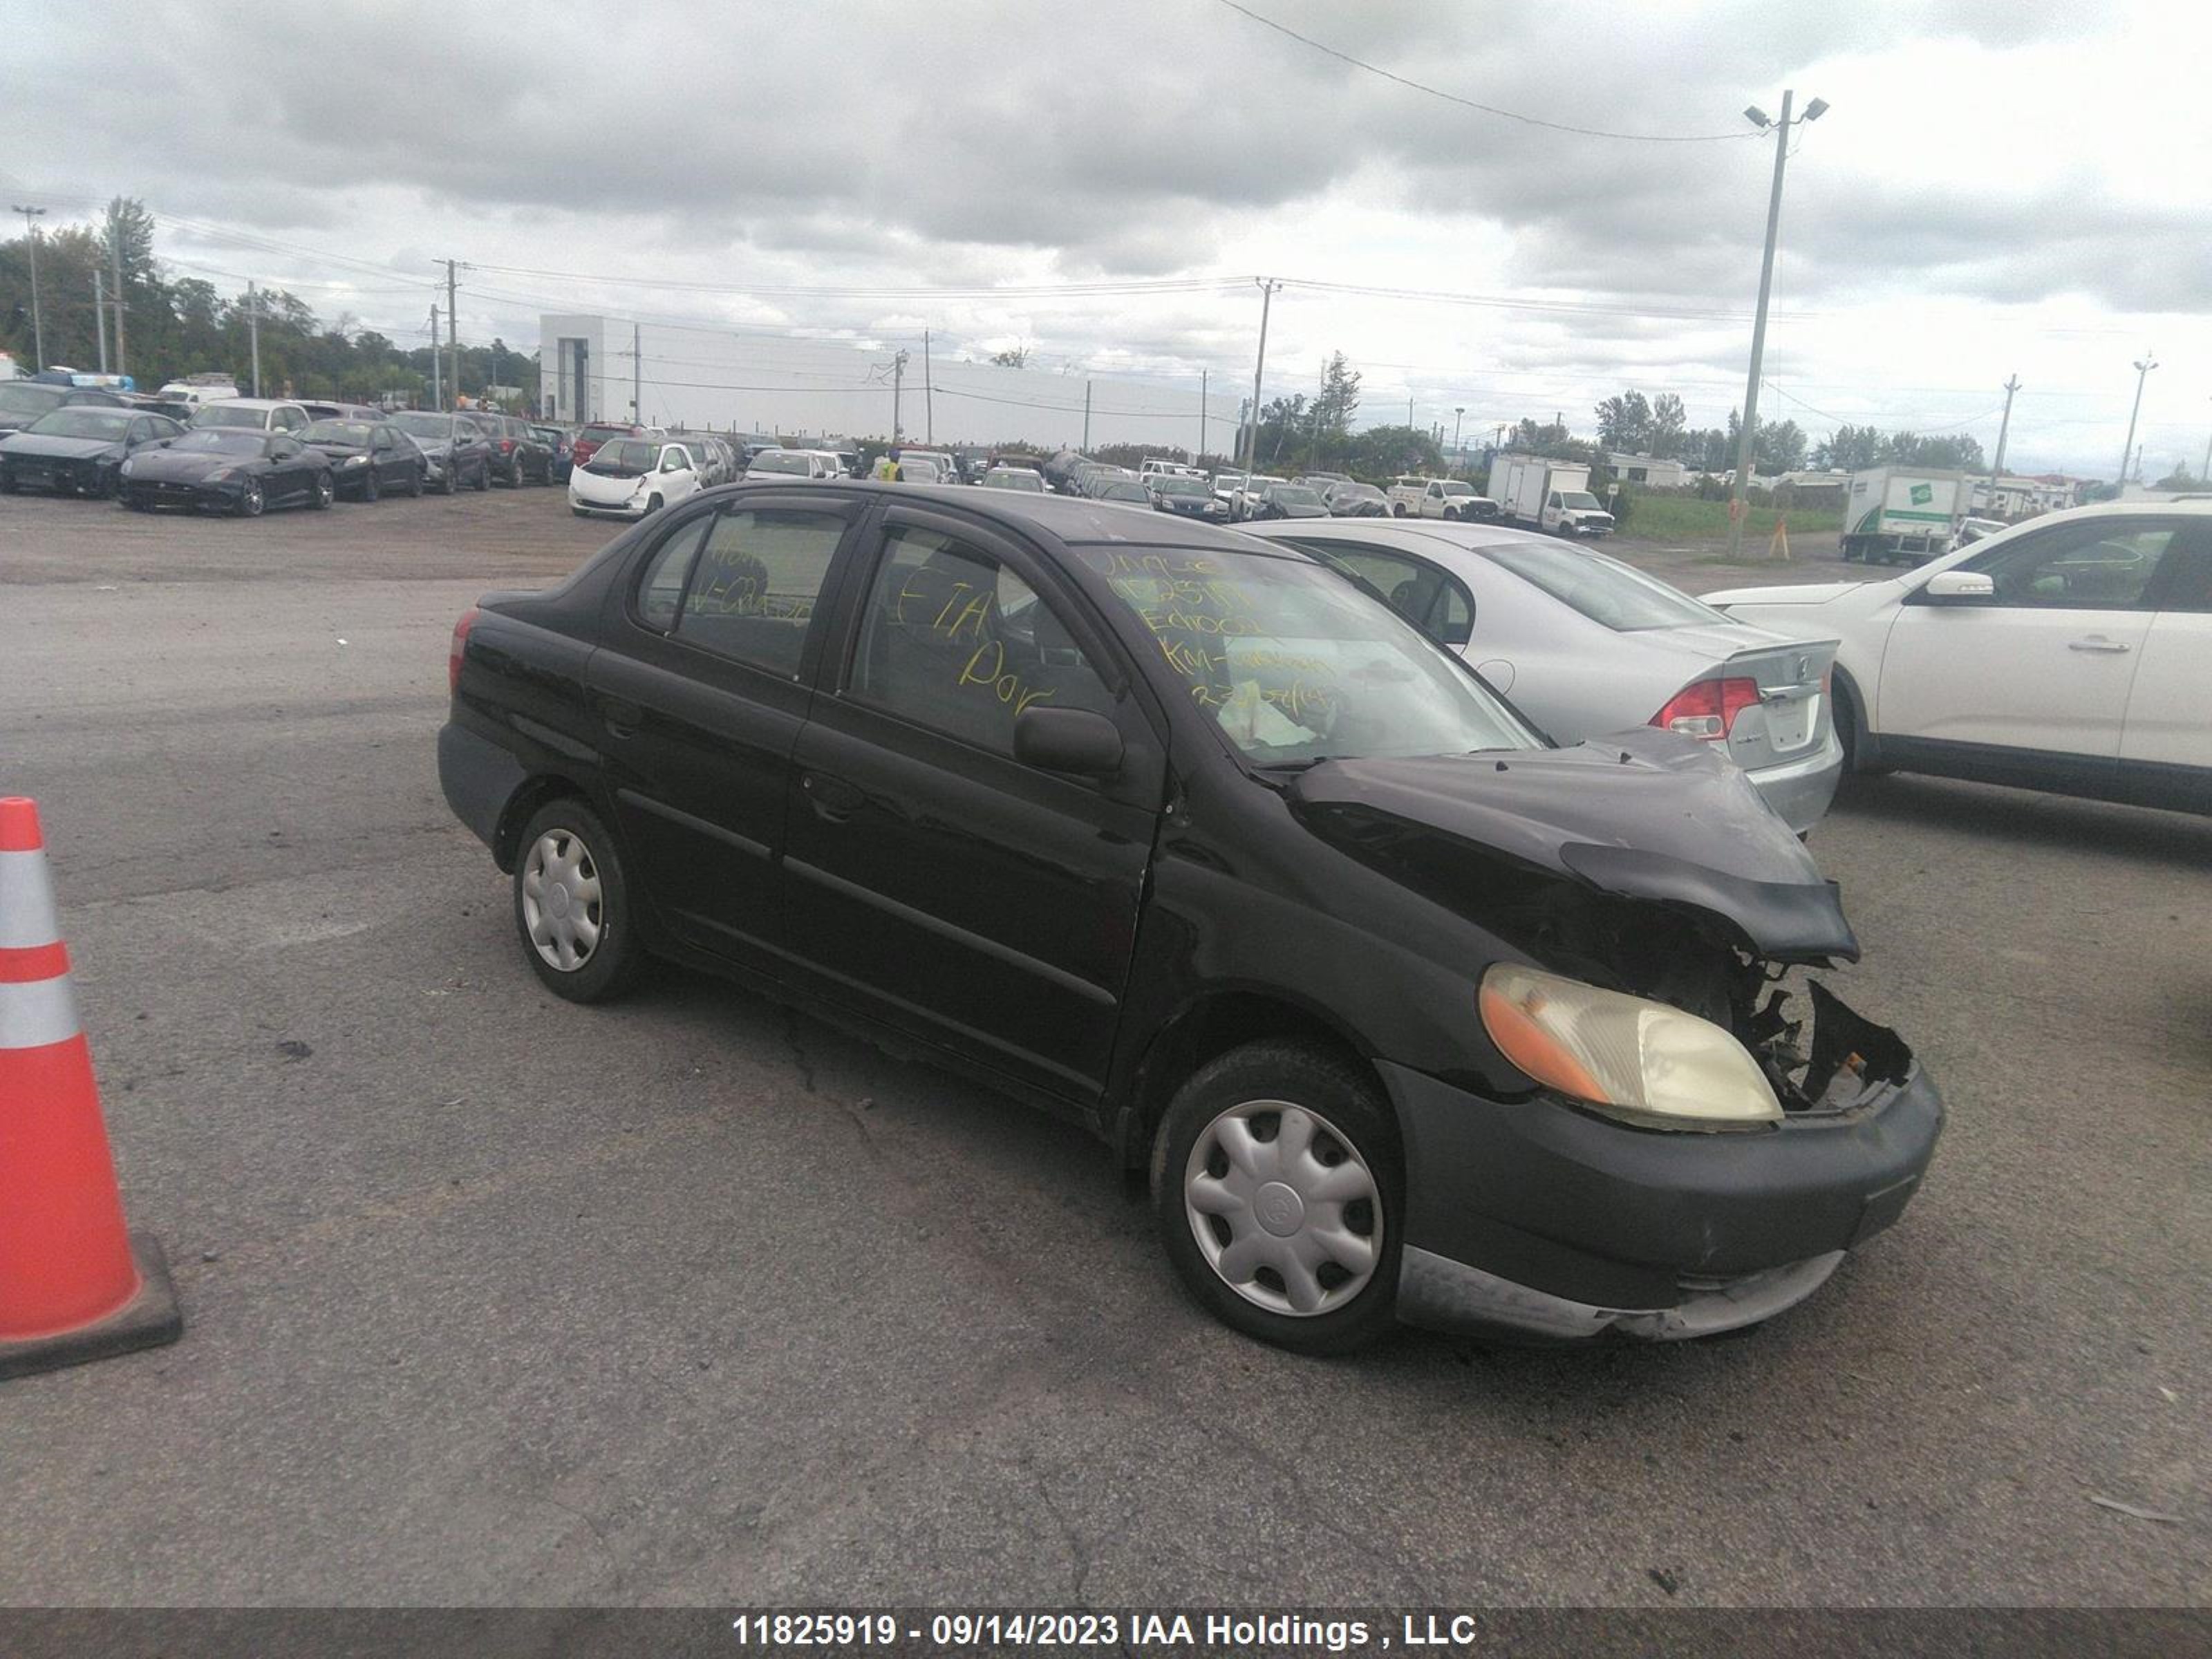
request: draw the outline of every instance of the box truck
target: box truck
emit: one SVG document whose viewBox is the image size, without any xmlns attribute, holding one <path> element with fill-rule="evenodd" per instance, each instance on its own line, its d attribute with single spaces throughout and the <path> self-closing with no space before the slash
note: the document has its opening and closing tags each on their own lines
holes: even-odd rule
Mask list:
<svg viewBox="0 0 2212 1659">
<path fill-rule="evenodd" d="M 1919 468 L 1887 467 L 1853 473 L 1845 489 L 1840 550 L 1844 561 L 1916 565 L 1948 550 L 1972 509 L 1972 482 L 1962 471 Z"/>
<path fill-rule="evenodd" d="M 1561 536 L 1601 538 L 1613 532 L 1615 520 L 1589 489 L 1589 466 L 1504 453 L 1493 459 L 1486 492 L 1505 518 Z"/>
</svg>

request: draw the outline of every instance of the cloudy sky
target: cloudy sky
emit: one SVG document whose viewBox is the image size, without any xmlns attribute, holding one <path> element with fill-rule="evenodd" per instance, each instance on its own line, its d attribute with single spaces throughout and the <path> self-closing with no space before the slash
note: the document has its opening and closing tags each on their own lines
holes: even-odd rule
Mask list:
<svg viewBox="0 0 2212 1659">
<path fill-rule="evenodd" d="M 2202 459 L 2212 422 L 2212 138 L 2203 87 L 2212 13 L 2200 0 L 1903 0 L 1898 3 L 1249 0 L 1249 11 L 1449 98 L 1355 67 L 1215 0 L 947 0 L 874 3 L 202 5 L 19 0 L 8 10 L 9 93 L 0 116 L 0 183 L 61 222 L 120 191 L 160 216 L 161 255 L 228 288 L 251 276 L 404 339 L 423 337 L 434 259 L 464 259 L 463 337 L 536 343 L 540 311 L 596 311 L 897 346 L 930 331 L 939 352 L 975 356 L 1017 342 L 1072 375 L 1250 379 L 1262 274 L 1285 279 L 1270 324 L 1269 390 L 1298 388 L 1338 349 L 1365 373 L 1365 418 L 1492 423 L 1559 410 L 1584 431 L 1595 398 L 1626 386 L 1681 395 L 1694 424 L 1718 424 L 1741 398 L 1773 148 L 1738 112 L 1824 97 L 1826 116 L 1793 134 L 1761 412 L 1822 434 L 1840 421 L 1995 437 L 2003 380 L 2021 376 L 2008 461 L 2112 476 L 2145 349 L 2154 354 L 2140 430 L 2149 477 Z"/>
</svg>

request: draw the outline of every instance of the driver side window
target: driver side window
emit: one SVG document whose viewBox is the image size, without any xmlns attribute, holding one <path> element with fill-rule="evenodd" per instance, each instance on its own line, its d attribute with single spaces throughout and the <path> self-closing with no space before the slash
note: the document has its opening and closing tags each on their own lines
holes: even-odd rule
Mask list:
<svg viewBox="0 0 2212 1659">
<path fill-rule="evenodd" d="M 2157 574 L 2179 534 L 2177 524 L 2109 519 L 2075 523 L 1996 548 L 1959 567 L 1990 575 L 1995 588 L 1994 604 L 2001 607 L 2121 611 L 2147 609 Z"/>
</svg>

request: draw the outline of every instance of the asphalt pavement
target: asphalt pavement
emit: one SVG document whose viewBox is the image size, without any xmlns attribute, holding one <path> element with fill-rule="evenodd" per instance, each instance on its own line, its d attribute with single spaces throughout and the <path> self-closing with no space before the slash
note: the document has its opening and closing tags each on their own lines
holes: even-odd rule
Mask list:
<svg viewBox="0 0 2212 1659">
<path fill-rule="evenodd" d="M 131 1218 L 167 1244 L 189 1321 L 179 1346 L 0 1386 L 0 1603 L 2197 1604 L 2212 1598 L 2212 821 L 1925 780 L 1855 782 L 1813 842 L 1867 948 L 1834 981 L 1863 1013 L 1899 1027 L 1941 1080 L 1953 1117 L 1930 1177 L 1908 1214 L 1806 1305 L 1747 1338 L 1692 1345 L 1525 1352 L 1409 1333 L 1353 1359 L 1301 1360 L 1241 1340 L 1200 1314 L 1170 1278 L 1141 1195 L 1081 1133 L 707 980 L 665 970 L 621 1005 L 579 1010 L 541 991 L 517 951 L 505 882 L 442 805 L 434 769 L 449 627 L 479 591 L 550 580 L 608 535 L 539 489 L 231 521 L 143 519 L 93 504 L 0 499 L 0 791 L 39 798 Z M 1688 548 L 1650 561 L 1705 588 L 1752 579 Z M 1816 553 L 1790 575 L 1843 573 Z"/>
</svg>

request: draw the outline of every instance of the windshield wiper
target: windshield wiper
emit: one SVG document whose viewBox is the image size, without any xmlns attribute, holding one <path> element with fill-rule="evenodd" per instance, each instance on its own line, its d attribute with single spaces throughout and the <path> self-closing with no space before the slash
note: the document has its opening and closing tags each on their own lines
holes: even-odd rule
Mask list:
<svg viewBox="0 0 2212 1659">
<path fill-rule="evenodd" d="M 1259 763 L 1259 769 L 1273 772 L 1301 773 L 1337 757 L 1328 756 L 1318 756 L 1304 758 L 1272 763 Z"/>
</svg>

